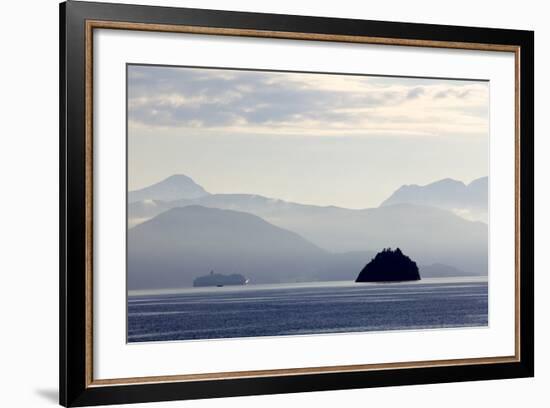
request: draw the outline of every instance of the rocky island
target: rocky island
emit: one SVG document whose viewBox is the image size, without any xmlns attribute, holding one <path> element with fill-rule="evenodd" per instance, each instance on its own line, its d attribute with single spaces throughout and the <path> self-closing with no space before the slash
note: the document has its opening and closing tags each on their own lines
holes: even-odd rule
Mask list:
<svg viewBox="0 0 550 408">
<path fill-rule="evenodd" d="M 416 281 L 421 279 L 417 264 L 407 256 L 398 248 L 394 250 L 387 248 L 380 252 L 362 269 L 355 282 L 389 282 L 412 281 Z"/>
<path fill-rule="evenodd" d="M 245 285 L 249 282 L 245 277 L 239 274 L 235 274 L 227 275 L 214 273 L 212 270 L 209 275 L 201 276 L 194 279 L 193 284 L 194 287 L 228 286 L 233 285 Z"/>
</svg>

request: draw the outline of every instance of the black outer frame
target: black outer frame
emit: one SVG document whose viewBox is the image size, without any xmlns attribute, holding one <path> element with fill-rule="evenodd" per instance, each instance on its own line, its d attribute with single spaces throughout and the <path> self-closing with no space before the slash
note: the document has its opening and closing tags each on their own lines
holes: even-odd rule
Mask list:
<svg viewBox="0 0 550 408">
<path fill-rule="evenodd" d="M 434 383 L 529 377 L 534 376 L 534 32 L 528 31 L 328 18 L 130 5 L 70 1 L 60 4 L 60 348 L 60 405 L 78 406 L 284 393 Z M 198 26 L 392 38 L 508 45 L 520 46 L 520 132 L 521 136 L 520 157 L 521 162 L 520 259 L 520 351 L 520 362 L 379 370 L 375 371 L 348 372 L 163 383 L 85 387 L 85 325 L 86 303 L 85 270 L 85 20 L 99 20 Z"/>
</svg>

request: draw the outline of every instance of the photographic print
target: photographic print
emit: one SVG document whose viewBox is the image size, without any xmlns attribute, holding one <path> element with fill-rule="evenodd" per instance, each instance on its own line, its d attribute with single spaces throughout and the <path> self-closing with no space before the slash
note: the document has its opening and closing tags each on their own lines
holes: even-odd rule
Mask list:
<svg viewBox="0 0 550 408">
<path fill-rule="evenodd" d="M 468 79 L 400 77 L 339 73 L 268 71 L 211 67 L 191 67 L 127 64 L 127 339 L 129 343 L 404 330 L 435 330 L 488 326 L 488 284 L 489 81 Z"/>
</svg>

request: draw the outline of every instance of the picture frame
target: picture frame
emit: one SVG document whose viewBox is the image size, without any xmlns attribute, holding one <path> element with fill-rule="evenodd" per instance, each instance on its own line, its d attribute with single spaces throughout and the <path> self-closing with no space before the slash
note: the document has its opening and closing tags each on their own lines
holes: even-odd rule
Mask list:
<svg viewBox="0 0 550 408">
<path fill-rule="evenodd" d="M 315 391 L 527 377 L 534 376 L 534 32 L 528 31 L 283 15 L 69 1 L 60 5 L 60 342 L 60 404 L 64 406 L 81 406 Z M 162 33 L 211 36 L 215 38 L 246 38 L 327 43 L 334 47 L 346 44 L 361 44 L 422 50 L 486 51 L 513 55 L 515 67 L 514 92 L 514 163 L 509 163 L 514 172 L 514 299 L 514 353 L 510 355 L 448 359 L 312 366 L 238 371 L 224 371 L 176 375 L 133 376 L 97 379 L 94 374 L 94 355 L 99 347 L 94 340 L 94 307 L 98 294 L 94 289 L 94 247 L 98 244 L 94 226 L 94 186 L 94 173 L 101 164 L 94 150 L 94 111 L 99 109 L 94 98 L 94 33 L 101 29 L 133 33 Z"/>
</svg>

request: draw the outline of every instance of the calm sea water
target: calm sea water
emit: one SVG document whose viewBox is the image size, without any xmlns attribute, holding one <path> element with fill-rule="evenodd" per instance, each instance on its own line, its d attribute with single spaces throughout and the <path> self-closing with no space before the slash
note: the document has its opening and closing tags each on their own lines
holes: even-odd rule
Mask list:
<svg viewBox="0 0 550 408">
<path fill-rule="evenodd" d="M 488 322 L 488 286 L 486 278 L 435 278 L 409 283 L 372 283 L 334 282 L 275 285 L 253 285 L 233 287 L 197 288 L 151 292 L 131 292 L 128 297 L 128 342 L 187 340 L 329 333 L 468 327 L 486 326 Z"/>
</svg>

